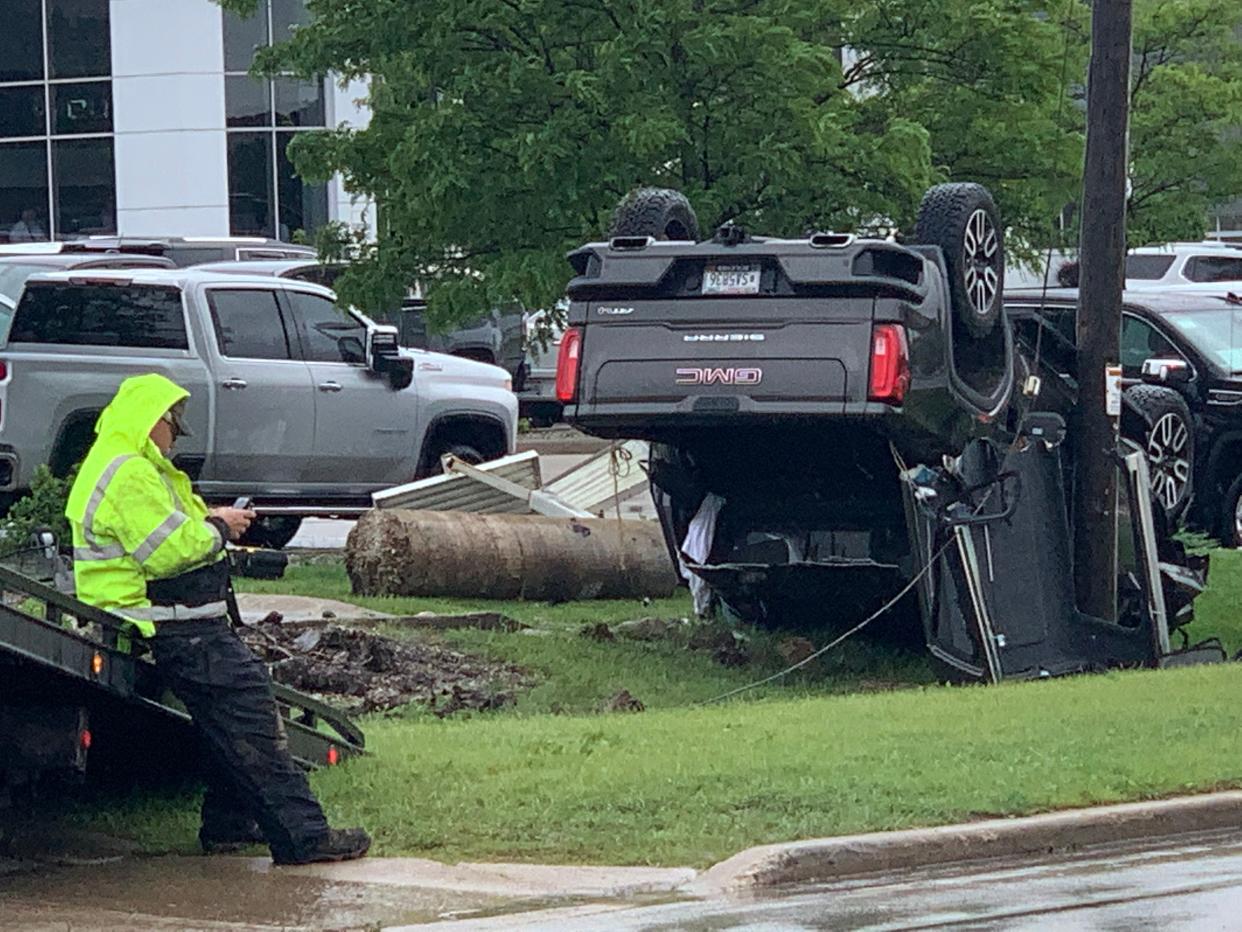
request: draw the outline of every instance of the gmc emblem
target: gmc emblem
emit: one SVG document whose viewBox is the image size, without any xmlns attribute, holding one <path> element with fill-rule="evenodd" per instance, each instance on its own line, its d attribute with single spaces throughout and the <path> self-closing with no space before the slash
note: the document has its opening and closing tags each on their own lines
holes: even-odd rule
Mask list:
<svg viewBox="0 0 1242 932">
<path fill-rule="evenodd" d="M 676 384 L 681 385 L 743 385 L 748 386 L 761 384 L 763 376 L 763 369 L 754 367 L 736 367 L 718 368 L 708 367 L 706 368 L 677 368 L 676 373 Z"/>
</svg>

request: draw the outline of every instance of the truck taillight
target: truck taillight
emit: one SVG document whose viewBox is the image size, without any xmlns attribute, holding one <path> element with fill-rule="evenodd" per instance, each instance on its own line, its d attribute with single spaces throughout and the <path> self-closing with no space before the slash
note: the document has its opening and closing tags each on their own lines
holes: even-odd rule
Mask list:
<svg viewBox="0 0 1242 932">
<path fill-rule="evenodd" d="M 7 366 L 7 362 L 0 360 L 0 381 L 4 381 L 8 377 Z"/>
<path fill-rule="evenodd" d="M 557 399 L 564 403 L 571 403 L 576 399 L 581 352 L 582 335 L 578 328 L 569 328 L 563 334 L 559 349 L 555 388 Z"/>
<path fill-rule="evenodd" d="M 869 391 L 868 400 L 898 405 L 902 404 L 910 384 L 911 376 L 905 328 L 900 324 L 882 323 L 873 327 Z"/>
</svg>

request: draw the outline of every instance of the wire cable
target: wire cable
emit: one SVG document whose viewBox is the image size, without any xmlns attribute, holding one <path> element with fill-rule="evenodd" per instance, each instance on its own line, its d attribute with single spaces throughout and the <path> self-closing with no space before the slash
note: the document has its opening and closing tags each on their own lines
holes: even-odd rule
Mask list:
<svg viewBox="0 0 1242 932">
<path fill-rule="evenodd" d="M 805 658 L 771 675 L 695 704 L 706 705 L 715 703 L 774 681 L 796 671 L 830 651 L 889 611 L 927 575 L 954 541 L 950 538 L 928 556 L 928 560 L 922 569 L 904 585 L 902 589 L 871 615 L 826 645 Z M 905 461 L 894 445 L 890 443 L 890 452 L 901 474 L 907 473 Z M 977 515 L 990 499 L 995 489 L 992 485 L 985 493 L 973 510 Z"/>
<path fill-rule="evenodd" d="M 953 544 L 951 540 L 945 542 L 932 556 L 926 565 L 894 596 L 868 617 L 829 643 L 798 662 L 769 676 L 708 699 L 699 701 L 696 705 L 706 705 L 713 704 L 774 681 L 800 669 L 831 650 L 866 627 L 889 611 L 928 574 L 935 565 L 937 559 Z"/>
<path fill-rule="evenodd" d="M 0 554 L 0 560 L 6 560 L 29 553 L 36 552 L 41 552 L 47 549 L 48 545 L 42 544 L 37 545 L 31 545 L 12 551 Z"/>
</svg>

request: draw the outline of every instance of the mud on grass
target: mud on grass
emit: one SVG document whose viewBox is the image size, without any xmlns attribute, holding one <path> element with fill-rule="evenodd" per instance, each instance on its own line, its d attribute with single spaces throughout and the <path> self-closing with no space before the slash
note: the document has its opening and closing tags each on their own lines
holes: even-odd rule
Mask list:
<svg viewBox="0 0 1242 932">
<path fill-rule="evenodd" d="M 701 702 L 780 670 L 801 657 L 799 637 L 741 627 L 737 643 L 725 627 L 714 627 L 714 633 L 681 622 L 693 614 L 688 594 L 653 600 L 606 600 L 552 604 L 516 601 L 360 597 L 352 595 L 347 577 L 340 565 L 291 566 L 283 580 L 238 579 L 238 587 L 247 591 L 297 594 L 338 599 L 399 616 L 433 613 L 499 612 L 530 627 L 516 632 L 467 628 L 431 633 L 390 625 L 374 629 L 407 644 L 438 645 L 495 663 L 515 665 L 530 675 L 529 688 L 518 691 L 515 703 L 502 706 L 500 714 L 599 713 L 624 689 L 649 711 Z M 796 673 L 744 694 L 747 698 L 887 690 L 932 683 L 932 670 L 923 652 L 898 649 L 873 641 L 855 639 Z M 654 637 L 633 628 L 655 627 Z M 599 637 L 582 636 L 593 629 Z"/>
<path fill-rule="evenodd" d="M 480 711 L 501 708 L 514 702 L 519 691 L 534 684 L 527 671 L 502 661 L 482 659 L 440 646 L 409 640 L 398 640 L 370 631 L 331 625 L 321 628 L 294 628 L 270 620 L 240 630 L 242 639 L 259 656 L 268 663 L 274 680 L 297 690 L 319 696 L 351 714 L 386 711 L 415 701 L 440 717 L 465 709 Z"/>
</svg>

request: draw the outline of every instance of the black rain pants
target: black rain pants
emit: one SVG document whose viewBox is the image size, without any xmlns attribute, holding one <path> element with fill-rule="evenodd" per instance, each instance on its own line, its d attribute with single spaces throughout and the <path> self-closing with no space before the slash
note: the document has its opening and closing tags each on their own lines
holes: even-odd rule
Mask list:
<svg viewBox="0 0 1242 932">
<path fill-rule="evenodd" d="M 200 838 L 221 841 L 245 838 L 256 822 L 274 855 L 296 859 L 312 849 L 329 832 L 326 818 L 302 770 L 289 754 L 267 667 L 245 646 L 224 618 L 161 622 L 151 643 L 156 664 L 166 685 L 184 703 L 203 741 L 208 788 L 203 804 Z"/>
</svg>

